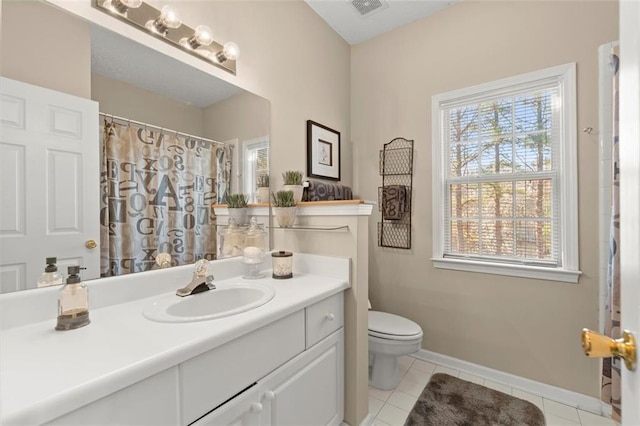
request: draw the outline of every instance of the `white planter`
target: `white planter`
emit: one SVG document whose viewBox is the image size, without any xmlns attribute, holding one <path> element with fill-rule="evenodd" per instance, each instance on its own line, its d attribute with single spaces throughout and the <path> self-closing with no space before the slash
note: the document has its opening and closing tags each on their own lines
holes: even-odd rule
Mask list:
<svg viewBox="0 0 640 426">
<path fill-rule="evenodd" d="M 228 208 L 229 218 L 234 218 L 237 225 L 241 226 L 244 225 L 248 224 L 248 215 L 247 213 L 248 209 L 246 208 Z"/>
<path fill-rule="evenodd" d="M 301 202 L 304 188 L 303 185 L 284 185 L 282 190 L 288 191 L 292 191 L 293 193 L 295 202 L 297 203 Z"/>
<path fill-rule="evenodd" d="M 295 221 L 296 217 L 296 207 L 294 206 L 292 207 L 274 207 L 273 211 L 279 226 L 285 228 L 292 227 Z"/>
<path fill-rule="evenodd" d="M 269 203 L 270 199 L 270 188 L 268 187 L 261 187 L 257 188 L 257 202 L 260 203 Z"/>
</svg>

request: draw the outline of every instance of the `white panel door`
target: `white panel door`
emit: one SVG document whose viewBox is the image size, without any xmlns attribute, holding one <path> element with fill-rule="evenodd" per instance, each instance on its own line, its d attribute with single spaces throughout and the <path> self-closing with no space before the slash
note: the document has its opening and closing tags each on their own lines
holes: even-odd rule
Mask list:
<svg viewBox="0 0 640 426">
<path fill-rule="evenodd" d="M 311 348 L 292 360 L 263 380 L 261 384 L 262 394 L 261 402 L 264 408 L 261 424 L 279 426 L 322 425 L 337 425 L 342 422 L 344 409 L 344 362 L 343 329 L 340 329 Z"/>
<path fill-rule="evenodd" d="M 620 1 L 620 46 L 621 50 L 620 61 L 620 140 L 619 145 L 621 164 L 620 168 L 621 242 L 621 326 L 635 335 L 636 343 L 640 340 L 640 24 L 640 1 Z M 633 372 L 622 367 L 622 425 L 640 425 L 640 375 L 638 361 Z"/>
<path fill-rule="evenodd" d="M 0 77 L 0 188 L 2 200 L 0 211 L 0 293 L 35 288 L 38 277 L 44 270 L 46 257 L 58 257 L 58 268 L 66 275 L 66 265 L 77 264 L 87 268 L 82 274 L 83 279 L 98 278 L 100 273 L 99 230 L 99 155 L 98 104 L 90 100 Z M 88 240 L 96 241 L 97 247 L 91 249 L 84 246 Z"/>
</svg>

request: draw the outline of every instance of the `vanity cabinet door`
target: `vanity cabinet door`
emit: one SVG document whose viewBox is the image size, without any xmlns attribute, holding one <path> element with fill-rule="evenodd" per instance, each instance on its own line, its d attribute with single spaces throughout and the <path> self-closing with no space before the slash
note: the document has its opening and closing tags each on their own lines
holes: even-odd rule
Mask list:
<svg viewBox="0 0 640 426">
<path fill-rule="evenodd" d="M 258 426 L 263 407 L 259 400 L 259 393 L 257 385 L 252 387 L 190 425 L 191 426 L 220 426 L 224 425 L 231 426 Z"/>
<path fill-rule="evenodd" d="M 300 311 L 294 313 L 189 360 L 180 365 L 183 424 L 190 424 L 278 368 L 304 351 L 304 313 Z"/>
<path fill-rule="evenodd" d="M 308 425 L 335 425 L 340 424 L 343 418 L 344 404 L 344 365 L 343 328 L 333 334 L 289 362 L 266 378 L 261 383 L 261 402 L 264 408 L 261 425 L 295 426 Z"/>
</svg>

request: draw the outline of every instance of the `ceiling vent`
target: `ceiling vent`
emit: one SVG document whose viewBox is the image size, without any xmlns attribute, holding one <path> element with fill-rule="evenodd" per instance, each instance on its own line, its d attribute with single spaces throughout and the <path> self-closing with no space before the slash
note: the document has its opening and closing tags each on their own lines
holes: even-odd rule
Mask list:
<svg viewBox="0 0 640 426">
<path fill-rule="evenodd" d="M 382 10 L 388 7 L 388 4 L 383 0 L 350 0 L 350 2 L 359 13 L 364 17 L 369 15 L 376 11 Z"/>
</svg>

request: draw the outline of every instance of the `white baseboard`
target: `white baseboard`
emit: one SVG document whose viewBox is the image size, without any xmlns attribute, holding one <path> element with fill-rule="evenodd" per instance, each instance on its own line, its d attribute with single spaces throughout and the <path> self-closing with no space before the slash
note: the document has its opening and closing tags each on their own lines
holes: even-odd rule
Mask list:
<svg viewBox="0 0 640 426">
<path fill-rule="evenodd" d="M 612 411 L 611 406 L 603 403 L 600 399 L 539 382 L 486 367 L 457 359 L 449 356 L 440 354 L 422 349 L 416 353 L 411 355 L 415 358 L 472 374 L 542 397 L 549 399 L 598 415 L 611 417 Z"/>
<path fill-rule="evenodd" d="M 372 413 L 368 413 L 367 415 L 360 424 L 360 426 L 373 426 L 374 424 L 374 417 L 370 414 Z"/>
<path fill-rule="evenodd" d="M 359 426 L 374 426 L 374 417 L 370 414 L 372 413 L 368 413 L 367 415 L 360 424 Z M 350 426 L 349 424 L 343 421 L 340 425 L 341 426 Z"/>
</svg>

